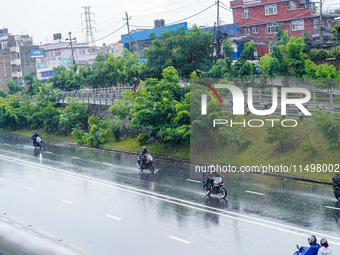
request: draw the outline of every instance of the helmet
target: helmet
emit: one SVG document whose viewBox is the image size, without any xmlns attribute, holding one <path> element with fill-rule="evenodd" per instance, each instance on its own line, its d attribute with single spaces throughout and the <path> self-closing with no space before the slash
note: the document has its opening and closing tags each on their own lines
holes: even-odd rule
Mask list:
<svg viewBox="0 0 340 255">
<path fill-rule="evenodd" d="M 35 131 L 34 133 L 37 134 L 39 132 Z"/>
<path fill-rule="evenodd" d="M 147 151 L 147 147 L 145 145 L 143 148 L 143 151 Z"/>
<path fill-rule="evenodd" d="M 311 245 L 316 245 L 317 243 L 317 239 L 315 235 L 312 235 L 308 237 L 308 243 Z"/>
<path fill-rule="evenodd" d="M 326 238 L 322 238 L 320 241 L 320 243 L 322 246 L 326 246 L 327 248 L 328 244 L 327 239 Z"/>
</svg>

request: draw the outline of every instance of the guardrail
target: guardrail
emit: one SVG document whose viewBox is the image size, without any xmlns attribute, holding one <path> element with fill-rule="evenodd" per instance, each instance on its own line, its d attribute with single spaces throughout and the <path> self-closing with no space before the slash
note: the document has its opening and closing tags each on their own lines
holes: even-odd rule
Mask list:
<svg viewBox="0 0 340 255">
<path fill-rule="evenodd" d="M 66 99 L 66 97 L 76 97 L 83 101 L 87 102 L 89 104 L 99 104 L 110 105 L 114 104 L 114 100 L 123 98 L 121 96 L 122 92 L 128 89 L 129 89 L 130 91 L 131 87 L 110 87 L 108 88 L 84 89 L 80 90 L 65 92 L 60 92 L 58 96 L 59 96 L 59 102 L 61 103 L 65 103 Z"/>
</svg>

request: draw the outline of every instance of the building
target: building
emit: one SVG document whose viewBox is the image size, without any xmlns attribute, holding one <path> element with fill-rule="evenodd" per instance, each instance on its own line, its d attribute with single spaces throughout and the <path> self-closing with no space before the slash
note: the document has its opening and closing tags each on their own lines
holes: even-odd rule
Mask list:
<svg viewBox="0 0 340 255">
<path fill-rule="evenodd" d="M 38 46 L 34 46 L 32 38 L 27 35 L 12 35 L 8 33 L 8 29 L 0 29 L 0 70 L 0 86 L 5 86 L 5 79 L 11 79 L 16 82 L 22 81 L 22 77 L 25 75 L 35 71 L 35 67 L 34 60 L 30 56 L 30 50 L 38 48 Z"/>
<path fill-rule="evenodd" d="M 40 58 L 36 58 L 36 70 L 38 79 L 45 79 L 49 78 L 54 75 L 53 68 L 59 66 L 64 66 L 69 69 L 72 66 L 73 62 L 82 65 L 86 63 L 92 64 L 96 56 L 91 48 L 88 43 L 72 43 L 72 50 L 69 42 L 59 42 L 61 43 L 48 44 L 42 45 L 38 47 L 44 51 L 44 55 Z"/>
<path fill-rule="evenodd" d="M 268 45 L 268 42 L 274 40 L 278 25 L 283 26 L 283 30 L 289 30 L 289 35 L 301 37 L 304 29 L 316 39 L 320 38 L 320 17 L 317 6 L 309 0 L 232 0 L 230 4 L 233 14 L 234 23 L 239 23 L 242 35 L 254 40 L 257 47 L 258 56 L 262 56 L 267 53 L 271 53 L 271 50 Z M 334 23 L 334 19 L 337 15 L 325 14 L 323 17 L 324 30 L 323 28 L 323 38 L 329 38 L 331 34 L 330 32 L 331 28 Z"/>
<path fill-rule="evenodd" d="M 180 23 L 172 25 L 165 26 L 164 20 L 156 20 L 155 23 L 155 28 L 146 30 L 141 30 L 137 32 L 131 32 L 130 35 L 128 34 L 121 35 L 121 40 L 123 44 L 126 49 L 138 54 L 138 56 L 141 61 L 145 60 L 146 57 L 143 52 L 143 49 L 147 48 L 151 46 L 151 41 L 149 36 L 152 34 L 156 37 L 160 37 L 163 30 L 171 30 L 176 29 L 180 27 L 184 27 L 185 30 L 188 31 L 188 27 L 187 22 Z M 130 48 L 130 43 L 131 45 L 131 51 Z"/>
</svg>

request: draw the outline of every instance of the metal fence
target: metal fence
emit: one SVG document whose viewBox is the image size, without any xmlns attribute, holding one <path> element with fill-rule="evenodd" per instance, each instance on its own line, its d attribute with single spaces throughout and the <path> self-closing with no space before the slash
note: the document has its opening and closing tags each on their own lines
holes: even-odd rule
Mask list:
<svg viewBox="0 0 340 255">
<path fill-rule="evenodd" d="M 87 102 L 89 104 L 97 104 L 112 105 L 116 99 L 121 99 L 121 93 L 126 90 L 132 88 L 130 87 L 110 87 L 108 88 L 107 88 L 85 89 L 59 93 L 59 102 L 61 103 L 65 103 L 67 97 L 76 97 L 83 101 Z"/>
</svg>

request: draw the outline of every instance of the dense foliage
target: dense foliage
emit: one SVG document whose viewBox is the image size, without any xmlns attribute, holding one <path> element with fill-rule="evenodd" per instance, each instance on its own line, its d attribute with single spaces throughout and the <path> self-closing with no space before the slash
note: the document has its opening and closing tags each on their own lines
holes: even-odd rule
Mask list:
<svg viewBox="0 0 340 255">
<path fill-rule="evenodd" d="M 123 94 L 123 100 L 116 100 L 116 104 L 109 108 L 112 114 L 126 120 L 130 121 L 129 127 L 138 130 L 143 130 L 149 139 L 154 139 L 165 142 L 173 142 L 177 143 L 189 141 L 190 133 L 190 97 L 189 88 L 178 85 L 179 78 L 178 73 L 174 67 L 166 67 L 162 73 L 163 78 L 161 81 L 151 78 L 141 83 L 140 87 L 136 93 L 126 90 Z"/>
</svg>

